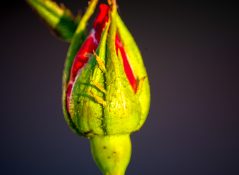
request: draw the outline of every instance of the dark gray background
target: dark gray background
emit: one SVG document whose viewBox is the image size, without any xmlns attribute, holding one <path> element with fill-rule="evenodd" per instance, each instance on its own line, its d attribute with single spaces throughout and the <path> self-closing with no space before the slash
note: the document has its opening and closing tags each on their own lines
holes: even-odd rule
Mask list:
<svg viewBox="0 0 239 175">
<path fill-rule="evenodd" d="M 239 174 L 239 121 L 238 99 L 239 95 L 238 69 L 239 57 L 239 31 L 236 5 L 228 1 L 212 3 L 208 1 L 174 1 L 170 0 L 156 1 L 118 0 L 120 14 L 132 32 L 142 52 L 151 83 L 152 99 L 151 109 L 147 121 L 140 132 L 132 134 L 133 150 L 132 159 L 127 171 L 127 175 L 214 175 L 234 175 Z M 91 157 L 88 140 L 72 133 L 64 120 L 61 108 L 61 81 L 62 71 L 68 44 L 54 38 L 43 24 L 23 1 L 1 2 L 0 34 L 1 84 L 0 150 L 0 175 L 65 175 L 70 174 L 89 175 L 100 174 Z M 65 0 L 66 4 L 76 12 L 77 7 L 84 9 L 86 0 Z"/>
</svg>

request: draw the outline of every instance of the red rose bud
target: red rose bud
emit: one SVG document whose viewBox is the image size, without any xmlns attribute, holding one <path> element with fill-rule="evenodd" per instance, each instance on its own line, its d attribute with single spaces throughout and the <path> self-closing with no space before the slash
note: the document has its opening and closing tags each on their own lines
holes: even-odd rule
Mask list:
<svg viewBox="0 0 239 175">
<path fill-rule="evenodd" d="M 99 5 L 99 11 L 89 32 L 86 29 L 87 22 L 93 13 L 99 0 L 91 0 L 87 9 L 83 16 L 75 20 L 68 9 L 59 6 L 54 2 L 50 0 L 26 0 L 39 15 L 61 39 L 71 42 L 67 55 L 63 76 L 63 109 L 65 118 L 71 128 L 77 133 L 90 139 L 92 154 L 98 166 L 105 175 L 123 175 L 130 160 L 131 152 L 131 148 L 130 133 L 139 130 L 145 121 L 148 115 L 150 100 L 150 91 L 148 78 L 140 52 L 132 36 L 118 14 L 116 7 L 116 0 L 107 0 L 111 6 L 103 4 Z"/>
<path fill-rule="evenodd" d="M 147 76 L 140 53 L 134 40 L 117 13 L 109 21 L 109 16 L 112 12 L 107 4 L 100 4 L 99 12 L 94 22 L 93 27 L 77 53 L 72 64 L 69 79 L 66 90 L 66 109 L 70 119 L 76 127 L 77 132 L 87 136 L 92 135 L 129 133 L 140 128 L 144 122 L 148 113 L 149 103 L 149 88 Z M 114 36 L 111 36 L 112 32 Z"/>
<path fill-rule="evenodd" d="M 93 24 L 93 27 L 75 55 L 70 65 L 70 69 L 66 66 L 65 71 L 69 71 L 63 75 L 67 75 L 63 90 L 63 102 L 66 119 L 73 130 L 82 135 L 90 138 L 92 152 L 96 162 L 104 174 L 124 174 L 126 168 L 129 162 L 131 150 L 131 146 L 129 134 L 141 128 L 148 114 L 150 99 L 150 92 L 148 79 L 147 75 L 140 52 L 132 36 L 117 13 L 115 4 L 111 7 L 102 3 L 99 7 L 99 11 Z"/>
</svg>

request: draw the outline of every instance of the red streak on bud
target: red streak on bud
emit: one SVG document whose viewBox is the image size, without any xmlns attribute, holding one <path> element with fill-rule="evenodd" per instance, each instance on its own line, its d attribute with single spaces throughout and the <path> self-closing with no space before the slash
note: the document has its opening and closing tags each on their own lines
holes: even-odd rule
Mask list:
<svg viewBox="0 0 239 175">
<path fill-rule="evenodd" d="M 77 53 L 74 59 L 74 61 L 71 70 L 70 78 L 67 86 L 66 95 L 66 106 L 68 113 L 69 111 L 69 104 L 72 90 L 74 82 L 76 77 L 79 73 L 80 69 L 87 63 L 89 58 L 89 54 L 92 54 L 94 50 L 96 50 L 101 37 L 101 34 L 104 28 L 106 23 L 108 20 L 108 14 L 109 8 L 108 6 L 104 4 L 100 4 L 99 9 L 99 13 L 94 22 L 93 29 L 92 29 L 90 34 L 87 38 L 82 45 L 80 49 Z"/>
<path fill-rule="evenodd" d="M 109 6 L 105 4 L 100 4 L 99 9 L 100 12 L 99 13 L 94 22 L 93 26 L 96 31 L 96 35 L 95 36 L 98 42 L 99 41 L 100 41 L 101 34 L 105 26 L 105 25 L 109 18 L 108 15 L 109 10 Z"/>
<path fill-rule="evenodd" d="M 122 43 L 121 42 L 119 37 L 117 33 L 115 41 L 117 55 L 118 55 L 118 51 L 119 49 L 122 57 L 124 68 L 124 70 L 129 81 L 135 93 L 137 90 L 137 81 L 135 77 L 128 61 L 128 57 L 126 53 Z"/>
<path fill-rule="evenodd" d="M 86 54 L 92 53 L 95 48 L 97 47 L 97 43 L 95 43 L 94 38 L 94 34 L 92 34 L 87 37 L 89 38 L 87 38 L 78 52 L 74 60 L 73 66 L 71 70 L 71 72 L 70 81 L 74 81 L 75 78 L 78 72 L 84 65 L 84 64 L 88 62 L 88 55 Z"/>
</svg>

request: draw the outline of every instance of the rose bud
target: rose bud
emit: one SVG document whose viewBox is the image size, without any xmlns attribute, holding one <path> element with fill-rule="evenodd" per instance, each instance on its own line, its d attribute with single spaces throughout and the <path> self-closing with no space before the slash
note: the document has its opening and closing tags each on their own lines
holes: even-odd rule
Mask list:
<svg viewBox="0 0 239 175">
<path fill-rule="evenodd" d="M 116 0 L 108 0 L 110 6 L 103 4 L 99 5 L 99 10 L 90 32 L 87 32 L 87 23 L 95 10 L 98 0 L 91 0 L 87 9 L 83 16 L 75 18 L 67 8 L 58 5 L 53 0 L 26 0 L 29 4 L 53 31 L 63 40 L 70 42 L 70 46 L 68 51 L 63 74 L 63 93 L 62 97 L 63 105 L 63 110 L 65 118 L 70 127 L 78 134 L 89 138 L 90 140 L 92 154 L 98 166 L 105 175 L 123 175 L 130 160 L 131 152 L 131 147 L 130 134 L 135 131 L 139 130 L 144 123 L 148 114 L 150 101 L 150 91 L 148 78 L 140 52 L 132 36 L 118 14 L 116 6 Z"/>
<path fill-rule="evenodd" d="M 130 133 L 140 129 L 145 121 L 149 110 L 150 96 L 150 92 L 148 78 L 140 52 L 133 38 L 116 11 L 116 5 L 114 2 L 111 8 L 104 4 L 100 5 L 98 14 L 95 20 L 92 28 L 89 34 L 81 45 L 70 65 L 66 63 L 65 74 L 69 77 L 65 77 L 63 83 L 63 107 L 66 119 L 73 130 L 79 134 L 90 138 L 92 153 L 97 164 L 103 173 L 108 175 L 123 175 L 130 160 L 131 150 Z"/>
</svg>

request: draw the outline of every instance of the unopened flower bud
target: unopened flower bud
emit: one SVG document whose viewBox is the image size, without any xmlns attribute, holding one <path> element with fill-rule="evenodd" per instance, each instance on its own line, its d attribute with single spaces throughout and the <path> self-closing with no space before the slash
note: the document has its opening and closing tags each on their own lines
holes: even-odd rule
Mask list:
<svg viewBox="0 0 239 175">
<path fill-rule="evenodd" d="M 140 52 L 132 36 L 118 14 L 116 6 L 116 0 L 108 0 L 110 6 L 104 4 L 100 4 L 98 14 L 89 32 L 87 32 L 87 22 L 93 13 L 99 0 L 91 0 L 87 9 L 83 16 L 76 20 L 71 14 L 69 10 L 50 0 L 26 0 L 40 16 L 61 39 L 70 42 L 70 46 L 67 55 L 63 76 L 63 109 L 65 118 L 70 127 L 78 134 L 86 137 L 90 139 L 92 153 L 95 160 L 104 175 L 123 175 L 130 160 L 131 152 L 131 147 L 130 134 L 135 131 L 139 130 L 144 123 L 148 114 L 150 102 L 150 91 L 148 78 Z"/>
<path fill-rule="evenodd" d="M 68 81 L 65 85 L 65 101 L 64 106 L 70 125 L 77 133 L 90 138 L 93 156 L 101 170 L 106 174 L 123 174 L 129 162 L 131 152 L 130 133 L 139 129 L 144 123 L 148 113 L 150 100 L 150 92 L 148 79 L 147 75 L 140 52 L 132 36 L 117 13 L 116 8 L 111 8 L 107 5 L 101 3 L 99 11 L 92 28 L 76 55 L 72 63 L 69 75 Z"/>
<path fill-rule="evenodd" d="M 107 5 L 101 3 L 99 13 L 94 22 L 94 24 L 88 36 L 80 48 L 74 59 L 69 75 L 69 80 L 67 84 L 65 99 L 65 103 L 67 112 L 78 133 L 90 137 L 96 135 L 128 134 L 139 129 L 145 121 L 149 107 L 149 88 L 148 79 L 139 50 L 133 38 L 117 13 L 112 11 Z"/>
</svg>

